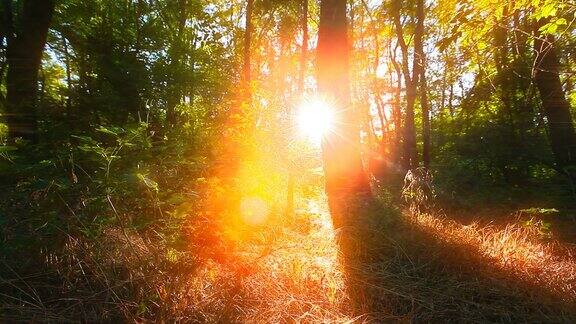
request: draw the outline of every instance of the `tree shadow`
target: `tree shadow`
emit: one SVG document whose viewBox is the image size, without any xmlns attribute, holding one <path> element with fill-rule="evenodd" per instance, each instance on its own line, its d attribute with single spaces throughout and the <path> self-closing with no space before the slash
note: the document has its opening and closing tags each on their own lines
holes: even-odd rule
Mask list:
<svg viewBox="0 0 576 324">
<path fill-rule="evenodd" d="M 538 278 L 539 273 L 531 277 L 521 276 L 522 272 L 501 266 L 468 240 L 446 239 L 432 227 L 420 226 L 407 215 L 377 203 L 351 209 L 346 224 L 337 230 L 341 264 L 345 274 L 347 290 L 355 315 L 363 315 L 372 320 L 495 322 L 574 322 L 576 318 L 576 293 L 573 284 L 576 273 L 566 273 L 564 285 L 568 290 L 554 290 L 544 283 L 548 278 Z"/>
</svg>

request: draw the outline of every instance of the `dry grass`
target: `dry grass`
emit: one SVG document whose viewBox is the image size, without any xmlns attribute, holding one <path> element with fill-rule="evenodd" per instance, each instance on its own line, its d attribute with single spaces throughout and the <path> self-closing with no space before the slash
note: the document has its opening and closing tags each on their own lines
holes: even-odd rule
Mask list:
<svg viewBox="0 0 576 324">
<path fill-rule="evenodd" d="M 324 208 L 318 208 L 315 201 L 310 201 L 305 216 L 307 220 L 302 219 L 295 221 L 293 225 L 277 228 L 253 228 L 248 230 L 265 236 L 252 235 L 248 238 L 239 239 L 235 237 L 227 244 L 235 246 L 229 249 L 227 257 L 218 257 L 219 261 L 212 261 L 203 265 L 203 270 L 195 274 L 191 279 L 192 283 L 188 286 L 189 296 L 203 295 L 203 297 L 191 297 L 184 300 L 206 300 L 205 296 L 212 296 L 218 292 L 206 292 L 206 288 L 216 290 L 227 289 L 227 305 L 223 317 L 209 320 L 256 323 L 293 321 L 298 322 L 347 322 L 353 320 L 346 312 L 347 298 L 344 285 L 344 280 L 338 259 L 338 252 L 329 216 Z M 202 313 L 202 310 L 196 309 L 197 303 L 184 303 L 177 307 L 188 313 Z M 223 282 L 233 283 L 228 287 L 223 287 Z M 222 302 L 216 299 L 209 303 Z"/>
<path fill-rule="evenodd" d="M 536 225 L 528 226 L 517 223 L 508 224 L 502 227 L 492 226 L 480 226 L 477 222 L 466 226 L 452 220 L 427 214 L 409 214 L 408 219 L 415 225 L 426 231 L 431 232 L 438 240 L 466 249 L 469 257 L 461 262 L 467 262 L 476 267 L 479 261 L 484 269 L 491 268 L 500 273 L 505 273 L 508 278 L 515 281 L 519 281 L 550 294 L 568 303 L 576 303 L 576 261 L 574 248 L 553 240 L 545 240 Z"/>
<path fill-rule="evenodd" d="M 463 225 L 448 219 L 427 214 L 413 214 L 407 211 L 399 221 L 385 223 L 382 227 L 366 226 L 370 221 L 360 220 L 354 231 L 355 235 L 363 238 L 361 244 L 342 245 L 349 274 L 348 285 L 361 293 L 352 295 L 361 312 L 369 312 L 372 319 L 378 320 L 394 316 L 401 319 L 430 321 L 499 322 L 574 322 L 576 315 L 574 280 L 576 273 L 576 261 L 570 248 L 556 241 L 544 242 L 539 232 L 533 228 L 510 224 L 501 228 L 495 226 Z"/>
<path fill-rule="evenodd" d="M 355 222 L 335 232 L 323 199 L 313 199 L 290 223 L 243 228 L 209 225 L 197 218 L 188 249 L 178 250 L 168 249 L 162 238 L 115 230 L 107 231 L 97 243 L 70 238 L 61 254 L 46 254 L 47 272 L 25 277 L 21 275 L 3 279 L 0 313 L 5 320 L 99 320 L 217 322 L 379 322 L 389 320 L 400 321 L 517 322 L 572 322 L 576 321 L 575 295 L 576 261 L 570 248 L 554 241 L 544 241 L 534 228 L 517 225 L 499 226 L 462 225 L 455 221 L 427 214 L 400 214 L 375 206 L 354 213 Z"/>
</svg>

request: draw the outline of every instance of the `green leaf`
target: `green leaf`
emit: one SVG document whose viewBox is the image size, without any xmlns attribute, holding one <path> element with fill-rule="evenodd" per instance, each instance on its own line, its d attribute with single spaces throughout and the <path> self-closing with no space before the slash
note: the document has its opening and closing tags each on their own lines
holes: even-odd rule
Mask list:
<svg viewBox="0 0 576 324">
<path fill-rule="evenodd" d="M 111 135 L 115 136 L 119 136 L 119 134 L 124 132 L 124 130 L 122 128 L 118 127 L 110 127 L 100 126 L 100 127 L 96 129 L 98 131 L 102 133 Z"/>
<path fill-rule="evenodd" d="M 177 205 L 178 205 L 186 201 L 186 197 L 183 195 L 178 193 L 170 196 L 166 201 L 168 204 Z"/>
<path fill-rule="evenodd" d="M 549 3 L 539 8 L 541 9 L 536 11 L 534 15 L 536 19 L 546 18 L 548 17 L 555 16 L 557 12 L 557 9 L 554 3 Z"/>
<path fill-rule="evenodd" d="M 557 25 L 560 26 L 564 26 L 568 24 L 567 20 L 564 18 L 560 18 L 555 21 L 556 26 Z"/>
<path fill-rule="evenodd" d="M 3 145 L 1 146 L 0 147 L 0 153 L 8 152 L 10 151 L 14 151 L 18 149 L 18 148 L 14 146 Z"/>
<path fill-rule="evenodd" d="M 151 179 L 146 175 L 144 174 L 139 173 L 135 175 L 137 176 L 137 178 L 149 188 L 157 192 L 159 191 L 159 188 L 158 183 Z"/>
<path fill-rule="evenodd" d="M 71 135 L 71 137 L 78 139 L 85 142 L 94 142 L 94 141 L 91 137 L 87 136 L 81 136 L 75 135 Z"/>
<path fill-rule="evenodd" d="M 539 28 L 539 31 L 543 34 L 553 34 L 557 31 L 558 27 L 558 25 L 552 22 L 550 22 Z"/>
<path fill-rule="evenodd" d="M 551 215 L 559 213 L 559 210 L 558 210 L 554 208 L 540 208 L 534 207 L 532 208 L 524 209 L 520 210 L 520 212 L 532 215 Z"/>
</svg>

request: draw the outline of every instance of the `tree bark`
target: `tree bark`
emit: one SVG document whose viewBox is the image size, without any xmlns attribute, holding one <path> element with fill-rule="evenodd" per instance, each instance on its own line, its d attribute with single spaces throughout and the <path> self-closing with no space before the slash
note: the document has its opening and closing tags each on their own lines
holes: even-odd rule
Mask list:
<svg viewBox="0 0 576 324">
<path fill-rule="evenodd" d="M 454 86 L 452 82 L 450 85 L 448 100 L 448 109 L 451 117 L 454 117 L 454 108 L 453 104 L 454 92 Z"/>
<path fill-rule="evenodd" d="M 555 157 L 557 168 L 564 173 L 567 167 L 576 165 L 576 137 L 572 117 L 570 113 L 570 107 L 564 92 L 559 75 L 559 68 L 560 64 L 552 35 L 543 35 L 537 30 L 546 22 L 542 21 L 536 24 L 535 31 L 536 35 L 534 43 L 535 59 L 535 63 L 534 80 L 541 96 L 543 110 L 547 120 L 549 139 L 552 150 Z"/>
<path fill-rule="evenodd" d="M 343 214 L 354 196 L 370 196 L 371 192 L 367 176 L 364 170 L 359 149 L 360 140 L 359 133 L 358 118 L 351 106 L 351 102 L 349 72 L 350 46 L 347 34 L 346 0 L 321 0 L 320 19 L 317 54 L 318 82 L 319 92 L 331 106 L 335 115 L 335 123 L 334 128 L 330 133 L 325 135 L 322 141 L 322 146 L 327 196 L 334 226 L 341 227 L 344 221 Z"/>
<path fill-rule="evenodd" d="M 170 83 L 168 86 L 168 92 L 169 96 L 167 100 L 166 117 L 167 126 L 172 127 L 178 123 L 178 117 L 176 107 L 182 102 L 182 98 L 184 94 L 182 84 L 184 81 L 182 74 L 183 60 L 185 55 L 184 40 L 184 33 L 188 16 L 188 0 L 179 0 L 178 2 L 179 12 L 177 33 L 173 40 L 171 51 L 171 57 L 170 70 L 172 74 Z"/>
<path fill-rule="evenodd" d="M 522 150 L 522 142 L 518 137 L 517 123 L 522 119 L 522 112 L 518 111 L 518 107 L 514 99 L 516 89 L 515 88 L 514 72 L 509 58 L 510 54 L 509 47 L 509 35 L 508 28 L 509 20 L 507 7 L 504 8 L 503 18 L 496 22 L 494 30 L 494 54 L 495 62 L 497 87 L 496 91 L 502 103 L 502 113 L 498 114 L 504 128 L 500 128 L 501 136 L 509 139 L 518 150 Z M 510 169 L 506 167 L 506 162 L 502 164 L 504 174 L 509 174 L 506 178 L 513 182 L 522 177 L 519 175 L 512 175 Z"/>
<path fill-rule="evenodd" d="M 250 57 L 251 49 L 251 40 L 253 29 L 252 20 L 253 4 L 253 0 L 247 0 L 245 22 L 244 44 L 243 55 L 242 80 L 245 88 L 248 92 L 249 90 L 251 79 L 251 73 L 250 69 L 251 63 Z"/>
<path fill-rule="evenodd" d="M 413 74 L 411 77 L 408 64 L 409 58 L 408 47 L 404 39 L 403 27 L 400 18 L 402 1 L 398 0 L 393 1 L 392 9 L 393 19 L 398 41 L 402 54 L 402 71 L 404 76 L 406 89 L 406 99 L 407 103 L 403 128 L 404 132 L 403 141 L 404 150 L 403 165 L 405 169 L 411 169 L 417 167 L 418 163 L 416 146 L 415 117 L 414 108 L 416 97 L 416 90 L 419 75 L 416 70 L 416 64 L 413 68 Z"/>
<path fill-rule="evenodd" d="M 7 34 L 7 60 L 8 64 L 7 79 L 6 118 L 6 122 L 9 128 L 9 137 L 11 141 L 19 137 L 36 144 L 39 140 L 38 131 L 37 108 L 38 75 L 48 31 L 55 7 L 55 0 L 24 0 L 22 12 L 19 18 L 19 24 L 15 24 L 12 18 L 12 1 L 5 0 L 1 3 L 10 17 L 4 21 L 10 25 L 12 30 Z M 16 29 L 12 26 L 20 26 Z"/>
<path fill-rule="evenodd" d="M 402 71 L 400 66 L 396 60 L 395 50 L 390 49 L 390 54 L 391 62 L 394 67 L 394 71 L 396 76 L 396 85 L 394 93 L 394 105 L 392 110 L 394 123 L 395 127 L 395 146 L 393 155 L 394 157 L 394 161 L 398 166 L 403 164 L 402 143 L 403 131 L 402 122 L 401 101 L 402 79 Z M 392 71 L 391 73 L 391 81 L 392 79 Z"/>
<path fill-rule="evenodd" d="M 302 0 L 302 13 L 301 17 L 302 21 L 301 20 L 302 34 L 302 43 L 300 57 L 298 87 L 298 92 L 301 96 L 304 91 L 305 74 L 306 68 L 306 64 L 308 52 L 308 38 L 309 40 L 308 31 L 308 0 Z"/>
<path fill-rule="evenodd" d="M 301 17 L 302 39 L 299 67 L 298 88 L 298 94 L 303 97 L 304 91 L 304 86 L 308 47 L 308 0 L 302 0 L 301 9 L 302 10 Z M 286 212 L 287 216 L 292 216 L 294 212 L 295 179 L 294 168 L 293 163 L 290 163 L 288 173 L 287 200 Z M 293 122 L 293 113 L 291 110 L 288 115 L 290 124 Z"/>
<path fill-rule="evenodd" d="M 386 134 L 386 130 L 388 122 L 386 118 L 384 109 L 384 104 L 382 101 L 378 92 L 375 92 L 374 95 L 376 106 L 380 124 L 382 135 L 381 141 L 381 145 L 383 145 L 385 138 Z"/>
<path fill-rule="evenodd" d="M 423 146 L 422 158 L 424 167 L 429 169 L 430 163 L 430 116 L 428 99 L 427 95 L 426 70 L 425 60 L 426 59 L 423 47 L 423 40 L 425 15 L 424 4 L 424 0 L 418 0 L 416 6 L 417 22 L 415 34 L 415 54 L 417 70 L 419 74 L 419 80 L 420 102 L 422 113 L 422 124 Z"/>
</svg>

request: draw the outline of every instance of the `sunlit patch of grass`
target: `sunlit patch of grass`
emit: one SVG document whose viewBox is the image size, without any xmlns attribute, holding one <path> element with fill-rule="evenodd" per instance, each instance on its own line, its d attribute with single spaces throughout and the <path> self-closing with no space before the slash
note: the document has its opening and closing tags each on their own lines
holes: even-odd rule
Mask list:
<svg viewBox="0 0 576 324">
<path fill-rule="evenodd" d="M 492 226 L 481 226 L 475 222 L 466 226 L 452 220 L 423 213 L 418 214 L 412 214 L 407 218 L 416 225 L 431 233 L 439 239 L 447 243 L 466 248 L 470 257 L 482 257 L 483 268 L 493 267 L 514 278 L 571 302 L 576 302 L 576 259 L 574 259 L 575 250 L 556 241 L 543 241 L 540 232 L 536 226 L 529 226 L 513 223 L 502 227 Z"/>
<path fill-rule="evenodd" d="M 61 254 L 46 254 L 46 264 L 60 277 L 60 284 L 37 285 L 30 279 L 15 278 L 7 284 L 26 292 L 0 310 L 10 311 L 13 319 L 27 319 L 31 313 L 61 321 L 81 318 L 87 321 L 127 319 L 133 321 L 236 322 L 260 323 L 279 322 L 429 321 L 488 322 L 572 322 L 576 318 L 574 284 L 576 269 L 571 248 L 550 240 L 543 240 L 537 228 L 514 224 L 506 226 L 482 226 L 476 223 L 466 226 L 455 221 L 429 214 L 401 214 L 385 204 L 363 205 L 347 214 L 351 222 L 344 227 L 334 231 L 323 196 L 307 198 L 292 219 L 285 219 L 272 213 L 265 224 L 253 225 L 240 222 L 208 223 L 217 218 L 212 214 L 193 215 L 194 231 L 187 232 L 195 245 L 180 250 L 170 246 L 164 237 L 147 236 L 119 228 L 107 230 L 95 241 L 70 238 Z M 46 296 L 41 290 L 50 291 L 51 298 L 37 302 L 34 295 Z M 236 228 L 234 236 L 228 231 Z"/>
<path fill-rule="evenodd" d="M 146 256 L 140 256 L 140 260 L 148 259 L 150 265 L 162 263 L 153 256 L 167 257 L 165 261 L 173 267 L 166 272 L 151 271 L 144 283 L 150 298 L 141 298 L 143 311 L 139 312 L 137 304 L 127 308 L 133 312 L 125 315 L 130 318 L 141 316 L 148 319 L 152 313 L 160 319 L 208 322 L 283 322 L 287 321 L 310 322 L 344 322 L 353 320 L 347 312 L 348 299 L 338 257 L 338 250 L 329 215 L 322 203 L 316 200 L 309 200 L 289 224 L 270 224 L 258 226 L 246 225 L 246 232 L 234 236 L 224 233 L 218 239 L 208 237 L 202 240 L 201 248 L 214 251 L 201 254 L 192 251 L 175 258 L 171 254 L 152 251 Z M 209 230 L 226 232 L 226 226 L 220 225 Z M 129 251 L 123 243 L 115 251 Z M 242 226 L 238 222 L 232 226 Z M 217 239 L 223 241 L 216 244 Z M 307 227 L 304 231 L 302 225 Z"/>
<path fill-rule="evenodd" d="M 366 320 L 434 321 L 483 322 L 572 322 L 576 317 L 576 305 L 574 301 L 574 260 L 570 248 L 558 242 L 544 241 L 537 228 L 527 228 L 520 224 L 500 227 L 475 225 L 466 226 L 436 215 L 425 214 L 397 213 L 385 205 L 361 209 L 355 214 L 356 222 L 341 229 L 339 242 L 343 255 L 342 259 L 352 314 L 363 315 Z"/>
<path fill-rule="evenodd" d="M 259 244 L 253 241 L 237 247 L 233 254 L 228 259 L 228 264 L 221 265 L 220 272 L 233 272 L 238 283 L 236 295 L 238 303 L 235 320 L 250 322 L 276 322 L 289 320 L 300 321 L 345 321 L 350 319 L 343 311 L 346 299 L 343 275 L 338 262 L 338 250 L 334 240 L 334 232 L 331 226 L 330 217 L 324 208 L 316 206 L 317 201 L 307 201 L 307 206 L 291 227 L 280 227 L 275 229 L 273 239 L 265 240 Z M 308 224 L 309 229 L 305 231 L 297 230 L 300 224 Z M 307 217 L 307 222 L 301 219 Z"/>
</svg>

